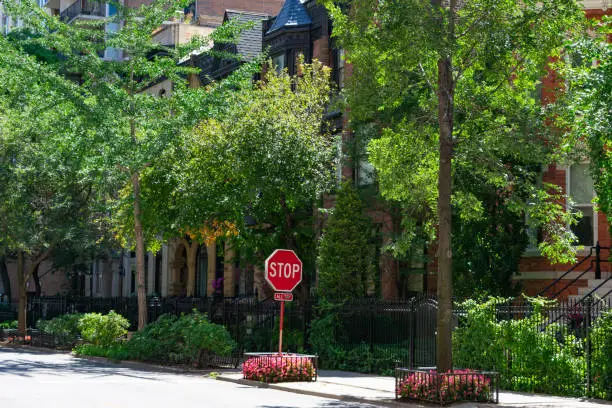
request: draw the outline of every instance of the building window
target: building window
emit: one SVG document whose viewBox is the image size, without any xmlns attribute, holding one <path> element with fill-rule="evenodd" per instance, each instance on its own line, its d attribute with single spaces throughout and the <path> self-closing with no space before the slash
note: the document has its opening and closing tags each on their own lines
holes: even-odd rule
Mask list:
<svg viewBox="0 0 612 408">
<path fill-rule="evenodd" d="M 279 55 L 275 56 L 272 58 L 272 62 L 275 69 L 276 69 L 277 73 L 280 73 L 286 66 L 285 57 L 284 53 Z"/>
<path fill-rule="evenodd" d="M 337 49 L 336 54 L 336 62 L 335 60 L 336 71 L 335 75 L 337 84 L 339 89 L 344 89 L 345 76 L 344 78 L 345 72 L 345 63 L 344 56 L 345 58 L 345 53 L 343 49 Z"/>
<path fill-rule="evenodd" d="M 567 192 L 570 198 L 572 209 L 580 211 L 583 214 L 578 223 L 572 226 L 572 231 L 576 236 L 576 245 L 586 246 L 589 247 L 594 245 L 596 230 L 596 213 L 594 210 L 593 200 L 595 196 L 594 185 L 589 169 L 589 164 L 577 164 L 569 167 L 567 176 Z"/>
</svg>

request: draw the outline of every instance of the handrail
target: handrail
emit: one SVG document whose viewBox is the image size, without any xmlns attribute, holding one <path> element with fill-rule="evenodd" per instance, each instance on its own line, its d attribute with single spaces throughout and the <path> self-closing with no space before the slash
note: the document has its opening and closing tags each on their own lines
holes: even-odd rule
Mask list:
<svg viewBox="0 0 612 408">
<path fill-rule="evenodd" d="M 588 272 L 592 270 L 595 266 L 595 279 L 601 279 L 601 262 L 609 262 L 609 259 L 601 259 L 601 251 L 606 250 L 610 251 L 611 247 L 603 247 L 597 242 L 595 246 L 589 248 L 589 253 L 567 271 L 557 278 L 538 293 L 538 296 L 543 296 L 549 289 L 553 287 L 572 272 L 579 266 L 583 264 L 586 260 L 591 259 L 591 265 L 586 270 L 582 272 L 575 278 L 565 285 L 562 289 L 557 291 L 551 296 L 553 299 L 560 295 L 561 293 L 572 285 Z M 593 251 L 595 251 L 595 259 L 592 259 Z"/>
<path fill-rule="evenodd" d="M 562 275 L 556 279 L 542 290 L 538 293 L 538 296 L 542 296 L 549 289 L 555 285 L 562 279 L 570 273 L 572 272 L 585 261 L 591 257 L 592 255 L 593 250 L 594 246 L 589 249 L 589 254 L 587 255 L 581 260 L 575 264 L 567 271 Z"/>
<path fill-rule="evenodd" d="M 581 301 L 590 296 L 600 288 L 606 283 L 611 280 L 612 280 L 612 276 L 610 276 L 594 288 L 581 299 Z M 611 289 L 603 296 L 602 297 L 604 298 L 610 294 L 611 292 L 612 294 L 612 289 Z"/>
<path fill-rule="evenodd" d="M 567 289 L 581 278 L 587 273 L 591 271 L 593 267 L 594 261 L 591 261 L 591 265 L 577 276 L 569 282 L 563 287 L 552 295 L 552 298 L 556 298 Z"/>
</svg>

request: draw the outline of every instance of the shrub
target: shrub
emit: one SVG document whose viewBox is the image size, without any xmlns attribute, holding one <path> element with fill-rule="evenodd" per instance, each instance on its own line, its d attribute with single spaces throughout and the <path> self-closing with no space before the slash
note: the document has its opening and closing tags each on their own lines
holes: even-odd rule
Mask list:
<svg viewBox="0 0 612 408">
<path fill-rule="evenodd" d="M 71 344 L 76 341 L 81 334 L 79 327 L 79 321 L 84 315 L 80 313 L 76 313 L 72 314 L 67 314 L 56 317 L 50 320 L 38 320 L 36 326 L 42 333 L 53 335 L 60 344 Z"/>
<path fill-rule="evenodd" d="M 155 322 L 146 326 L 142 331 L 135 333 L 126 346 L 132 358 L 147 361 L 166 363 L 190 364 L 197 366 L 208 365 L 210 356 L 215 355 L 225 356 L 230 354 L 235 347 L 235 343 L 224 326 L 211 323 L 205 314 L 196 311 L 187 315 L 183 315 L 179 318 L 168 315 L 163 315 Z"/>
<path fill-rule="evenodd" d="M 18 321 L 16 320 L 12 321 L 9 321 L 0 323 L 0 330 L 3 329 L 17 329 L 18 327 Z"/>
<path fill-rule="evenodd" d="M 609 310 L 602 314 L 595 323 L 591 336 L 592 344 L 592 374 L 594 389 L 594 397 L 612 400 L 612 310 Z"/>
<path fill-rule="evenodd" d="M 301 381 L 311 381 L 316 375 L 316 371 L 314 366 L 310 357 L 302 357 L 298 355 L 286 354 L 281 355 L 271 355 L 259 356 L 250 358 L 243 363 L 243 374 L 245 379 L 270 383 Z"/>
<path fill-rule="evenodd" d="M 131 358 L 130 351 L 126 348 L 124 343 L 116 343 L 108 346 L 104 346 L 89 344 L 80 344 L 75 347 L 73 351 L 77 356 L 92 356 L 103 357 L 118 361 L 129 359 Z"/>
<path fill-rule="evenodd" d="M 472 370 L 455 370 L 454 372 L 450 372 L 438 375 L 436 371 L 422 372 L 412 372 L 405 378 L 400 381 L 396 389 L 396 395 L 401 398 L 412 399 L 424 401 L 432 401 L 448 403 L 456 401 L 487 401 L 491 400 L 491 378 L 485 375 Z"/>
<path fill-rule="evenodd" d="M 365 296 L 373 285 L 375 250 L 373 243 L 373 234 L 372 221 L 364 212 L 364 206 L 355 188 L 351 186 L 350 182 L 345 182 L 337 194 L 335 208 L 329 218 L 325 229 L 319 243 L 317 265 L 319 272 L 319 283 L 318 288 L 320 295 L 326 298 L 341 300 Z"/>
<path fill-rule="evenodd" d="M 545 308 L 551 302 L 543 299 L 528 299 L 531 311 L 521 319 L 513 320 L 498 320 L 496 316 L 496 306 L 504 300 L 497 298 L 492 298 L 482 304 L 471 300 L 460 304 L 467 314 L 453 335 L 453 347 L 454 363 L 458 366 L 481 370 L 493 370 L 501 372 L 502 388 L 518 391 L 550 393 L 564 395 L 581 396 L 584 392 L 585 364 L 583 350 L 583 342 L 559 324 L 551 324 L 546 321 Z"/>
<path fill-rule="evenodd" d="M 82 338 L 87 342 L 97 346 L 109 347 L 113 344 L 120 338 L 126 335 L 129 322 L 127 319 L 111 310 L 106 316 L 99 313 L 89 313 L 82 316 L 79 321 L 78 326 L 81 332 Z"/>
<path fill-rule="evenodd" d="M 178 318 L 171 315 L 162 315 L 154 322 L 148 325 L 142 330 L 135 333 L 126 345 L 133 359 L 166 363 L 182 362 L 182 357 L 176 353 L 182 341 L 181 334 L 172 327 Z"/>
<path fill-rule="evenodd" d="M 174 324 L 175 330 L 181 334 L 183 341 L 183 350 L 192 363 L 198 366 L 204 365 L 208 365 L 208 360 L 211 354 L 222 356 L 228 356 L 235 347 L 235 343 L 227 330 L 224 326 L 215 324 L 210 322 L 206 315 L 194 310 L 191 314 L 181 316 Z"/>
</svg>

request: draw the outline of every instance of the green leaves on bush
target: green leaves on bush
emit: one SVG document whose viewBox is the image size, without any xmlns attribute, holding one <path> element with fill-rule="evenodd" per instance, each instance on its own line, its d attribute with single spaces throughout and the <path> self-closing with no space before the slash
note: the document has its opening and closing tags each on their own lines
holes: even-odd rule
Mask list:
<svg viewBox="0 0 612 408">
<path fill-rule="evenodd" d="M 0 323 L 0 329 L 17 329 L 18 325 L 17 319 L 13 321 L 9 321 Z"/>
<path fill-rule="evenodd" d="M 43 333 L 53 335 L 57 340 L 60 345 L 73 344 L 80 336 L 85 342 L 99 346 L 108 347 L 116 342 L 120 338 L 126 336 L 129 325 L 128 320 L 111 310 L 106 316 L 99 313 L 91 313 L 83 314 L 79 313 L 62 315 L 49 320 L 39 320 L 36 325 Z"/>
<path fill-rule="evenodd" d="M 601 315 L 595 323 L 591 334 L 592 348 L 592 374 L 594 389 L 594 397 L 612 400 L 612 309 Z"/>
<path fill-rule="evenodd" d="M 213 354 L 223 356 L 229 355 L 235 347 L 235 343 L 224 326 L 211 323 L 205 314 L 194 311 L 190 314 L 178 317 L 163 314 L 157 321 L 146 326 L 144 330 L 135 333 L 126 346 L 132 358 L 140 360 L 164 363 L 189 364 L 197 366 L 204 366 L 209 364 L 208 358 Z"/>
<path fill-rule="evenodd" d="M 81 334 L 79 327 L 79 321 L 84 315 L 80 313 L 75 313 L 73 314 L 67 314 L 59 316 L 49 320 L 38 320 L 36 327 L 44 333 L 52 335 L 57 339 L 60 344 L 71 344 L 75 342 Z"/>
<path fill-rule="evenodd" d="M 531 307 L 530 312 L 520 319 L 505 319 L 496 312 L 497 305 L 508 300 L 497 298 L 491 298 L 482 304 L 472 300 L 464 301 L 460 306 L 466 313 L 453 335 L 453 354 L 455 366 L 475 369 L 500 371 L 502 388 L 519 391 L 547 393 L 561 395 L 581 396 L 585 394 L 586 360 L 585 348 L 586 339 L 576 337 L 572 329 L 559 322 L 549 322 L 546 308 L 551 302 L 543 299 L 528 299 Z M 592 330 L 592 366 L 594 371 L 593 380 L 595 391 L 599 397 L 607 398 L 605 390 L 610 388 L 610 371 L 612 355 L 612 314 L 608 313 L 599 318 Z"/>
<path fill-rule="evenodd" d="M 78 324 L 83 340 L 97 346 L 108 347 L 127 334 L 127 329 L 129 326 L 129 320 L 111 310 L 106 316 L 99 313 L 89 313 L 82 316 Z"/>
</svg>

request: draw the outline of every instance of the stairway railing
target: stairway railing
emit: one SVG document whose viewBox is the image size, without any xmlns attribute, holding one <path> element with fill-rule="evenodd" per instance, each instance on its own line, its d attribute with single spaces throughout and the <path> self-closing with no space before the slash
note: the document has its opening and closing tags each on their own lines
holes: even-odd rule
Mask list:
<svg viewBox="0 0 612 408">
<path fill-rule="evenodd" d="M 602 259 L 601 253 L 606 250 L 609 252 L 611 248 L 601 246 L 597 241 L 596 246 L 589 248 L 589 253 L 576 263 L 567 271 L 548 285 L 538 293 L 538 296 L 546 296 L 548 291 L 553 288 L 569 275 L 586 262 L 590 260 L 590 264 L 588 268 L 578 274 L 577 276 L 567 283 L 560 289 L 555 291 L 549 298 L 555 299 L 562 293 L 570 287 L 587 273 L 594 269 L 595 273 L 595 279 L 601 279 L 601 263 L 606 262 L 610 262 L 608 258 Z M 589 296 L 606 283 L 610 278 L 609 276 L 605 281 L 589 292 L 585 297 Z M 595 259 L 592 259 L 594 252 L 595 254 Z M 611 293 L 609 291 L 606 296 Z"/>
</svg>

